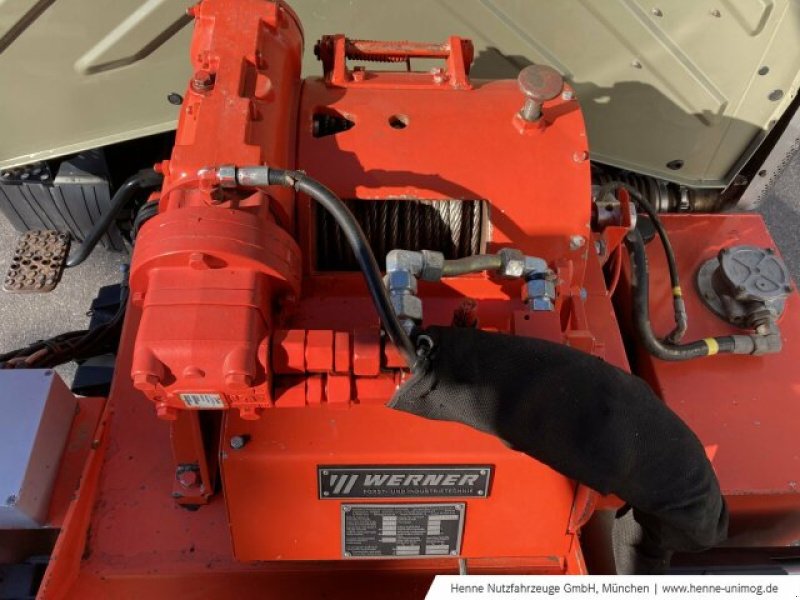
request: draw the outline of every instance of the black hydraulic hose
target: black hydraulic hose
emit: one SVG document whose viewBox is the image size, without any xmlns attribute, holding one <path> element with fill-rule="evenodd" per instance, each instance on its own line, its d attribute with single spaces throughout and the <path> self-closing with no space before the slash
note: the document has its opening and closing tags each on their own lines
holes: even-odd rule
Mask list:
<svg viewBox="0 0 800 600">
<path fill-rule="evenodd" d="M 359 224 L 345 204 L 327 187 L 302 172 L 270 168 L 268 176 L 269 185 L 278 185 L 292 188 L 309 196 L 319 203 L 334 219 L 341 228 L 350 245 L 364 277 L 369 292 L 384 328 L 391 341 L 398 347 L 409 367 L 415 371 L 418 361 L 414 345 L 397 317 L 386 289 L 383 283 L 380 269 L 367 240 Z"/>
<path fill-rule="evenodd" d="M 486 271 L 496 271 L 502 267 L 502 263 L 501 256 L 497 254 L 489 255 L 484 254 L 470 256 L 458 259 L 446 260 L 444 262 L 442 273 L 442 277 L 451 277 Z"/>
<path fill-rule="evenodd" d="M 75 267 L 83 263 L 93 250 L 114 221 L 123 207 L 128 203 L 139 190 L 159 186 L 162 181 L 162 176 L 151 169 L 145 169 L 129 177 L 116 191 L 107 210 L 93 226 L 76 252 L 69 257 L 65 264 L 67 268 Z"/>
<path fill-rule="evenodd" d="M 146 203 L 139 209 L 134 219 L 132 229 L 131 237 L 135 240 L 142 226 L 151 218 L 158 214 L 159 204 L 159 200 L 155 200 Z"/>
<path fill-rule="evenodd" d="M 600 199 L 613 190 L 624 189 L 634 201 L 649 217 L 660 239 L 666 256 L 672 291 L 676 326 L 666 339 L 675 343 L 681 340 L 688 327 L 688 320 L 682 294 L 676 258 L 670 241 L 666 231 L 657 213 L 648 200 L 634 187 L 621 181 L 612 181 L 602 185 L 597 195 Z"/>
<path fill-rule="evenodd" d="M 649 315 L 649 282 L 648 263 L 644 241 L 640 232 L 634 229 L 625 237 L 625 243 L 629 253 L 633 270 L 632 281 L 633 322 L 640 341 L 648 352 L 660 359 L 670 361 L 679 361 L 721 353 L 733 353 L 736 347 L 734 336 L 715 337 L 684 344 L 676 344 L 659 340 L 653 332 Z"/>
</svg>

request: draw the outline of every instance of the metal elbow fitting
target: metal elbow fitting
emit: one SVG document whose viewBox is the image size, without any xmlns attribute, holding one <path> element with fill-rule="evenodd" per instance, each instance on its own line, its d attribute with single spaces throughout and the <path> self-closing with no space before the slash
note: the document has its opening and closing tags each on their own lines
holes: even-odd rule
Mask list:
<svg viewBox="0 0 800 600">
<path fill-rule="evenodd" d="M 427 281 L 436 281 L 441 280 L 445 262 L 444 255 L 440 252 L 426 250 L 416 251 L 393 249 L 387 254 L 386 261 L 386 269 L 387 273 L 395 271 L 404 270 L 408 271 L 413 275 Z"/>
</svg>

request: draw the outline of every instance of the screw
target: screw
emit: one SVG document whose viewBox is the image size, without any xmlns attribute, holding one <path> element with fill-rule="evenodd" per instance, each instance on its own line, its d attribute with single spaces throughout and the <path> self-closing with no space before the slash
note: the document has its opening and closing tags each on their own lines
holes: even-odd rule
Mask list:
<svg viewBox="0 0 800 600">
<path fill-rule="evenodd" d="M 446 82 L 448 78 L 448 76 L 444 68 L 436 67 L 431 69 L 430 73 L 432 74 L 434 83 L 438 84 L 442 84 Z"/>
<path fill-rule="evenodd" d="M 171 92 L 167 97 L 168 102 L 173 105 L 180 105 L 183 103 L 183 99 L 181 95 L 175 92 Z"/>
<path fill-rule="evenodd" d="M 359 67 L 355 67 L 352 73 L 352 79 L 356 82 L 360 82 L 364 80 L 366 75 L 365 68 L 360 66 Z"/>
<path fill-rule="evenodd" d="M 181 486 L 185 488 L 190 488 L 198 486 L 200 483 L 200 478 L 199 474 L 196 470 L 192 469 L 184 470 L 177 474 L 177 479 Z"/>
<path fill-rule="evenodd" d="M 651 10 L 651 14 L 654 16 L 659 17 L 663 16 L 663 12 L 658 8 L 652 8 Z"/>
<path fill-rule="evenodd" d="M 562 75 L 551 67 L 544 65 L 531 65 L 521 70 L 517 79 L 520 90 L 527 98 L 518 115 L 525 121 L 534 122 L 541 117 L 543 103 L 556 97 L 562 93 L 564 83 Z"/>
<path fill-rule="evenodd" d="M 193 76 L 191 83 L 192 89 L 198 92 L 203 92 L 208 91 L 214 87 L 215 75 L 206 70 L 198 70 Z"/>
<path fill-rule="evenodd" d="M 631 66 L 638 69 L 642 68 L 642 63 L 637 59 L 635 59 L 631 62 Z"/>
<path fill-rule="evenodd" d="M 229 442 L 230 446 L 233 450 L 241 450 L 247 444 L 249 440 L 249 436 L 243 435 L 235 435 L 237 436 L 232 436 Z"/>
<path fill-rule="evenodd" d="M 570 237 L 569 244 L 570 249 L 574 251 L 579 249 L 584 246 L 586 241 L 584 237 L 579 235 L 574 235 Z"/>
<path fill-rule="evenodd" d="M 586 151 L 579 151 L 574 153 L 573 154 L 573 161 L 577 163 L 581 163 L 586 161 L 589 157 L 588 152 Z"/>
<path fill-rule="evenodd" d="M 718 18 L 721 17 L 721 11 L 717 9 L 715 9 L 710 12 L 711 16 Z"/>
</svg>

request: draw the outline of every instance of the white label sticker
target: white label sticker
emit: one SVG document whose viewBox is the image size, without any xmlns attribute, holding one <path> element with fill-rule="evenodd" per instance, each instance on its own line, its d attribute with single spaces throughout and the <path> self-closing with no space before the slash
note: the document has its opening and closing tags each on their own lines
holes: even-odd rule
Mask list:
<svg viewBox="0 0 800 600">
<path fill-rule="evenodd" d="M 181 399 L 188 408 L 210 409 L 225 408 L 225 404 L 220 395 L 212 393 L 181 393 L 179 395 Z"/>
</svg>

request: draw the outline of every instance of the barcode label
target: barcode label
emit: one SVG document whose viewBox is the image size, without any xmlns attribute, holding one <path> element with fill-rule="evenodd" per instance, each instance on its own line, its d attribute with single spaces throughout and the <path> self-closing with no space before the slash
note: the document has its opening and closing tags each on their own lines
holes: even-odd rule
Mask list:
<svg viewBox="0 0 800 600">
<path fill-rule="evenodd" d="M 217 408 L 225 408 L 224 402 L 219 394 L 197 393 L 181 393 L 179 395 L 181 399 L 188 408 L 198 408 L 202 409 Z"/>
</svg>

